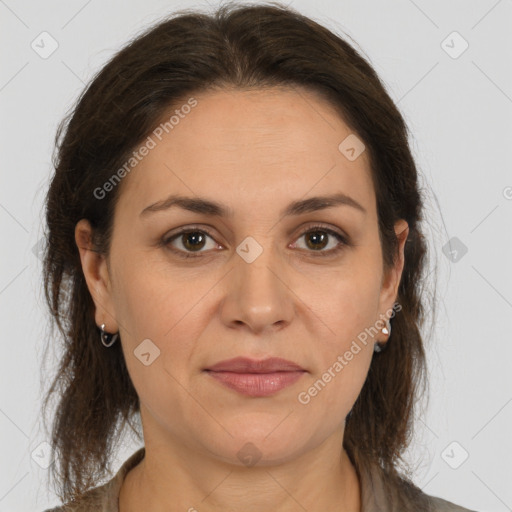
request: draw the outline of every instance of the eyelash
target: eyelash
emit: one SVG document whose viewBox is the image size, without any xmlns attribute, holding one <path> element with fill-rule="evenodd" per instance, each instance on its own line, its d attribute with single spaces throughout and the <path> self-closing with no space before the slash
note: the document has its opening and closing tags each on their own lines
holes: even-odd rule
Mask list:
<svg viewBox="0 0 512 512">
<path fill-rule="evenodd" d="M 306 251 L 309 252 L 315 253 L 315 257 L 327 257 L 336 255 L 345 247 L 350 247 L 351 244 L 346 237 L 335 231 L 321 224 L 319 224 L 309 227 L 300 233 L 298 237 L 299 238 L 311 232 L 322 231 L 335 237 L 340 242 L 337 247 L 328 251 Z M 203 228 L 199 229 L 194 226 L 190 226 L 183 229 L 169 237 L 162 239 L 159 245 L 170 248 L 170 250 L 178 256 L 184 259 L 201 257 L 201 252 L 195 253 L 186 252 L 174 248 L 169 244 L 181 235 L 188 233 L 203 233 L 214 239 L 213 235 L 207 230 Z"/>
</svg>

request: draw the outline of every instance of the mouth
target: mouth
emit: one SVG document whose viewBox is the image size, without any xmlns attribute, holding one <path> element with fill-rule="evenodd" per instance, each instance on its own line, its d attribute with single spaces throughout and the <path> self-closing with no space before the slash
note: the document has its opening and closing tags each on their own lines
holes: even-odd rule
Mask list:
<svg viewBox="0 0 512 512">
<path fill-rule="evenodd" d="M 277 357 L 273 357 L 262 360 L 257 360 L 245 357 L 238 357 L 220 362 L 207 368 L 205 370 L 214 371 L 224 371 L 238 373 L 269 373 L 291 371 L 306 371 L 301 366 L 291 361 Z"/>
<path fill-rule="evenodd" d="M 293 384 L 303 376 L 307 372 L 303 371 L 287 371 L 267 373 L 240 373 L 234 372 L 205 370 L 207 373 L 218 382 L 231 389 L 236 391 L 241 394 L 253 397 L 263 397 L 272 395 Z"/>
<path fill-rule="evenodd" d="M 272 395 L 293 384 L 301 378 L 307 371 L 296 363 L 280 358 L 270 358 L 260 361 L 242 357 L 238 357 L 218 363 L 203 370 L 219 383 L 243 395 L 254 397 L 263 397 Z"/>
</svg>

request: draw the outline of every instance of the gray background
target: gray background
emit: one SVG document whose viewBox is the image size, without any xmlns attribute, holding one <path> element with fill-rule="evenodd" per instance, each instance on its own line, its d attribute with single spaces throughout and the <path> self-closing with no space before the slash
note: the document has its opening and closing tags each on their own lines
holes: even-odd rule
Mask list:
<svg viewBox="0 0 512 512">
<path fill-rule="evenodd" d="M 511 159 L 512 133 L 512 1 L 417 1 L 295 0 L 290 5 L 340 34 L 354 38 L 357 48 L 370 60 L 404 115 L 412 133 L 411 142 L 428 196 L 426 228 L 432 253 L 431 268 L 437 265 L 439 314 L 427 347 L 431 395 L 423 415 L 418 415 L 416 436 L 405 458 L 415 469 L 413 481 L 427 492 L 479 511 L 512 511 L 512 389 L 510 321 L 512 317 L 512 184 Z M 41 510 L 59 502 L 46 490 L 47 454 L 39 414 L 42 384 L 48 383 L 53 367 L 42 368 L 42 349 L 48 321 L 42 298 L 41 265 L 36 246 L 42 235 L 42 203 L 50 174 L 55 128 L 94 73 L 133 36 L 173 9 L 189 7 L 209 8 L 209 3 L 138 0 L 121 2 L 92 0 L 46 1 L 0 0 L 0 49 L 3 61 L 0 71 L 1 160 L 0 217 L 2 248 L 0 271 L 0 313 L 3 327 L 2 338 L 0 416 L 0 512 Z M 119 466 L 138 446 L 128 438 L 122 443 L 115 466 Z M 45 59 L 30 46 L 39 44 L 38 52 L 51 49 L 49 36 L 39 36 L 46 30 L 58 44 L 57 50 Z M 470 45 L 462 54 L 464 40 Z"/>
</svg>

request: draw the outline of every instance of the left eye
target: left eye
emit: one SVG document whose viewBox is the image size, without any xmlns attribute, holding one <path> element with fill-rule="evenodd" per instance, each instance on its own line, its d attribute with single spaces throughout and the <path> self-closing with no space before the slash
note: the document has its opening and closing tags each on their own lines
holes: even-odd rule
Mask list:
<svg viewBox="0 0 512 512">
<path fill-rule="evenodd" d="M 342 248 L 349 245 L 346 238 L 342 235 L 333 230 L 320 226 L 315 226 L 309 228 L 301 233 L 297 239 L 309 235 L 306 239 L 306 250 L 309 248 L 313 252 L 322 253 L 317 256 L 326 256 L 335 253 Z M 205 246 L 207 237 L 211 239 L 213 243 L 211 248 L 215 248 L 216 244 L 213 238 L 207 231 L 187 228 L 189 229 L 184 229 L 168 238 L 163 240 L 162 245 L 167 246 L 171 246 L 172 250 L 182 257 L 186 258 L 200 256 L 193 253 L 201 253 Z M 329 239 L 333 237 L 339 242 L 334 244 L 334 248 L 327 250 L 323 250 L 328 244 Z M 172 248 L 175 241 L 181 244 L 182 248 Z"/>
<path fill-rule="evenodd" d="M 340 234 L 330 229 L 319 227 L 311 228 L 301 234 L 298 239 L 306 235 L 306 248 L 312 249 L 313 252 L 332 253 L 337 251 L 344 245 L 348 245 L 344 237 Z M 328 250 L 322 250 L 329 244 L 326 242 L 334 237 L 339 242 L 330 249 Z"/>
</svg>

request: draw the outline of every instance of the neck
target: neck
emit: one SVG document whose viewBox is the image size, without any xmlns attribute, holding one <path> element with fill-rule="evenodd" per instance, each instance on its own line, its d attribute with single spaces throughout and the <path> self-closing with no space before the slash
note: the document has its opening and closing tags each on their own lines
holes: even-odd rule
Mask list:
<svg viewBox="0 0 512 512">
<path fill-rule="evenodd" d="M 119 501 L 120 512 L 172 512 L 176 511 L 203 512 L 226 512 L 242 510 L 246 512 L 260 512 L 267 509 L 276 512 L 316 511 L 335 510 L 341 512 L 361 512 L 361 490 L 357 474 L 345 450 L 341 449 L 343 433 L 330 437 L 321 445 L 285 462 L 246 467 L 222 461 L 207 454 L 177 445 L 163 446 L 145 438 L 145 458 L 128 473 L 122 486 Z"/>
</svg>

